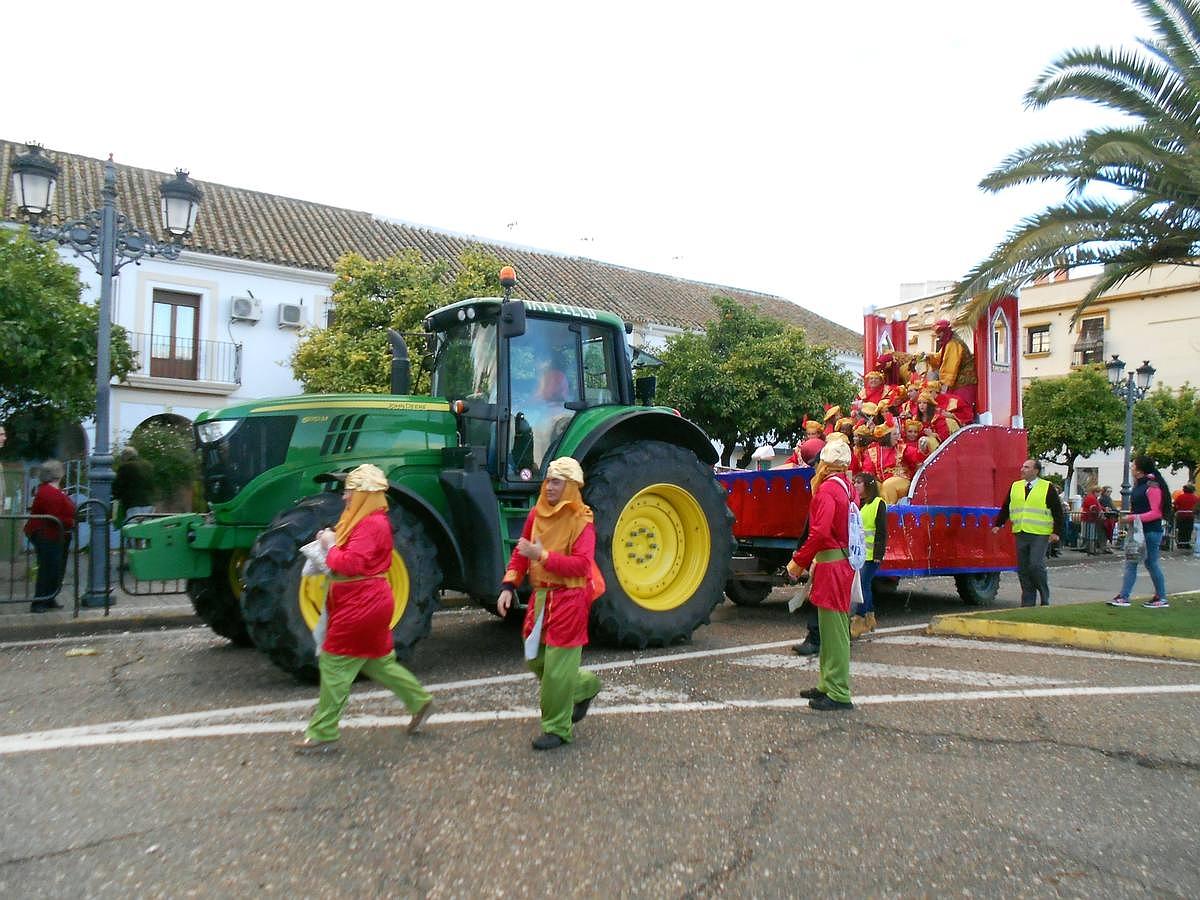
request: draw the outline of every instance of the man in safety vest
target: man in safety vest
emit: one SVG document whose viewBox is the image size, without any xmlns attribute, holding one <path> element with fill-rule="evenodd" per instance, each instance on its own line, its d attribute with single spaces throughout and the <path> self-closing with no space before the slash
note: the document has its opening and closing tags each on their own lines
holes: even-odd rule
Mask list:
<svg viewBox="0 0 1200 900">
<path fill-rule="evenodd" d="M 1005 499 L 992 528 L 994 534 L 1011 519 L 1016 542 L 1018 574 L 1022 590 L 1021 606 L 1036 606 L 1040 595 L 1042 605 L 1049 605 L 1050 597 L 1045 558 L 1050 544 L 1059 542 L 1063 529 L 1063 511 L 1059 493 L 1053 484 L 1041 478 L 1041 462 L 1028 458 L 1021 466 L 1021 478 L 1012 484 L 1009 494 Z"/>
</svg>

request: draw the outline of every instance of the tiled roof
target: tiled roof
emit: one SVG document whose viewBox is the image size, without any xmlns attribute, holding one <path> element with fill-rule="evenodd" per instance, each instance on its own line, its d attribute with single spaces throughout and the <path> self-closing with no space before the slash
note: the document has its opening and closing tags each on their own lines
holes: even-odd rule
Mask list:
<svg viewBox="0 0 1200 900">
<path fill-rule="evenodd" d="M 763 314 L 805 328 L 812 343 L 861 354 L 861 335 L 783 298 L 772 295 L 672 277 L 584 258 L 528 249 L 425 227 L 389 221 L 366 213 L 197 180 L 205 195 L 198 223 L 188 248 L 205 253 L 319 271 L 332 271 L 336 259 L 352 250 L 372 259 L 384 258 L 411 247 L 427 258 L 456 264 L 460 253 L 472 247 L 481 248 L 517 267 L 522 294 L 531 298 L 588 306 L 613 312 L 628 321 L 700 329 L 714 316 L 713 295 L 719 294 L 758 308 Z M 54 214 L 58 220 L 78 217 L 102 204 L 103 161 L 57 151 L 48 152 L 60 167 Z M 169 174 L 117 164 L 118 207 L 132 222 L 151 228 L 160 221 L 158 185 Z M 5 220 L 14 220 L 10 168 L 13 157 L 24 150 L 24 144 L 0 140 L 0 209 Z"/>
</svg>

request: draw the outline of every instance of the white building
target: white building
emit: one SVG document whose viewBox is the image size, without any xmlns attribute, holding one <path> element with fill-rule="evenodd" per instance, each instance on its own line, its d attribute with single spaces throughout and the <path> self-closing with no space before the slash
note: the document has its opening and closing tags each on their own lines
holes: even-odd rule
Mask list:
<svg viewBox="0 0 1200 900">
<path fill-rule="evenodd" d="M 205 195 L 194 235 L 176 262 L 153 258 L 123 268 L 114 286 L 112 320 L 126 329 L 137 352 L 138 368 L 122 383 L 112 385 L 111 442 L 119 447 L 139 425 L 162 416 L 191 422 L 200 411 L 240 401 L 301 392 L 288 363 L 302 328 L 326 324 L 335 260 L 353 250 L 373 260 L 411 248 L 455 267 L 462 252 L 477 247 L 517 267 L 520 296 L 583 305 L 610 311 L 633 323 L 633 344 L 660 348 L 671 333 L 702 329 L 713 313 L 712 295 L 721 294 L 806 330 L 811 342 L 835 347 L 846 368 L 861 373 L 861 336 L 783 298 L 510 245 L 383 219 L 367 213 L 197 181 Z M 78 218 L 101 205 L 102 161 L 50 150 L 60 169 L 53 220 Z M 139 226 L 158 230 L 158 186 L 166 174 L 118 165 L 118 210 Z M 25 146 L 0 140 L 0 211 L 8 224 L 18 218 L 11 194 L 10 163 Z M 89 263 L 62 249 L 63 258 L 79 267 L 87 298 L 98 298 L 100 281 Z"/>
</svg>

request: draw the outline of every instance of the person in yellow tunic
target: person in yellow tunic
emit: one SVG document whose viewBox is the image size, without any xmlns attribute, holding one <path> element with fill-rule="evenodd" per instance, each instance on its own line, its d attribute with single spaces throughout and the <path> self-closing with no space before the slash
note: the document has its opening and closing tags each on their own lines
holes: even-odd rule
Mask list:
<svg viewBox="0 0 1200 900">
<path fill-rule="evenodd" d="M 956 335 L 950 320 L 942 319 L 935 323 L 934 328 L 937 344 L 937 351 L 926 355 L 926 362 L 937 369 L 942 391 L 960 399 L 968 406 L 973 418 L 977 399 L 977 378 L 973 353 L 964 341 Z"/>
<path fill-rule="evenodd" d="M 540 681 L 542 734 L 533 740 L 534 750 L 551 750 L 573 740 L 573 725 L 583 719 L 602 684 L 593 673 L 580 668 L 582 648 L 588 641 L 588 621 L 592 602 L 603 590 L 603 583 L 594 562 L 596 536 L 592 510 L 582 501 L 581 489 L 585 479 L 580 464 L 569 456 L 551 461 L 537 501 L 529 513 L 520 539 L 512 555 L 496 605 L 501 616 L 506 615 L 520 582 L 528 575 L 535 589 L 523 623 L 527 664 Z"/>
</svg>

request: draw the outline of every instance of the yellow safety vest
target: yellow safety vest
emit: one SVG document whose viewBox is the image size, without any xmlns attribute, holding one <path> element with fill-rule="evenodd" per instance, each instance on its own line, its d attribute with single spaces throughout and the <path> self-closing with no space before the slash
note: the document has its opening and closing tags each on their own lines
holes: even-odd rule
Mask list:
<svg viewBox="0 0 1200 900">
<path fill-rule="evenodd" d="M 1014 482 L 1010 491 L 1010 516 L 1014 533 L 1049 535 L 1053 532 L 1053 516 L 1047 505 L 1049 482 L 1043 479 L 1037 479 L 1026 498 L 1024 479 Z"/>
<path fill-rule="evenodd" d="M 866 551 L 865 560 L 870 563 L 874 558 L 874 546 L 879 508 L 883 498 L 877 497 L 860 508 L 860 517 L 864 531 Z"/>
</svg>

